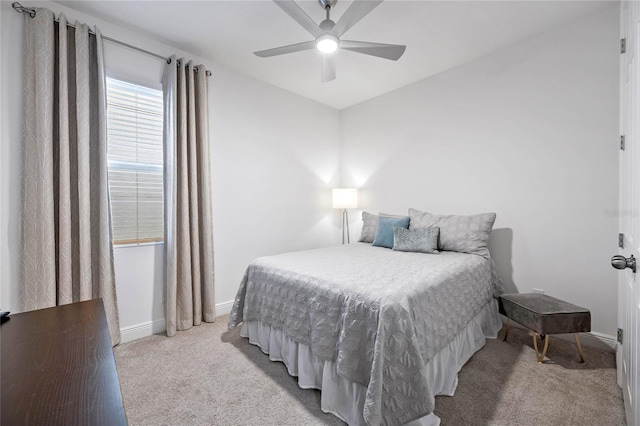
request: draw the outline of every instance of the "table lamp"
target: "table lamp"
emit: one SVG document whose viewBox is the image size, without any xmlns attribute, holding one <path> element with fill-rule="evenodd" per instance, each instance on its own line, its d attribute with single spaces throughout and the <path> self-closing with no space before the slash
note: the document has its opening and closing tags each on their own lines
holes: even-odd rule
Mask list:
<svg viewBox="0 0 640 426">
<path fill-rule="evenodd" d="M 347 209 L 359 207 L 358 206 L 357 188 L 335 188 L 333 191 L 333 208 L 342 209 L 342 244 L 345 244 L 345 238 L 347 243 L 350 243 L 348 214 Z"/>
</svg>

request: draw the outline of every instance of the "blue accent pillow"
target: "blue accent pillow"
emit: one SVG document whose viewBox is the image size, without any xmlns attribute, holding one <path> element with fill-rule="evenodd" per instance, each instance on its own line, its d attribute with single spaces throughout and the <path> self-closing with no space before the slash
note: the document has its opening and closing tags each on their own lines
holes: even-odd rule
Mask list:
<svg viewBox="0 0 640 426">
<path fill-rule="evenodd" d="M 409 216 L 400 218 L 380 216 L 378 222 L 374 239 L 372 245 L 381 247 L 392 248 L 394 244 L 394 227 L 398 227 L 407 229 L 409 225 Z"/>
</svg>

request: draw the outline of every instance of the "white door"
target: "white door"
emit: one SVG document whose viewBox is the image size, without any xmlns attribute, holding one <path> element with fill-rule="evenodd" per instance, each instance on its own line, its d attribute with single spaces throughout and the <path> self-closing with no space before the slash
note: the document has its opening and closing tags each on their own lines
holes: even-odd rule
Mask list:
<svg viewBox="0 0 640 426">
<path fill-rule="evenodd" d="M 638 61 L 638 49 L 640 45 L 640 1 L 622 1 L 621 6 L 621 37 L 626 41 L 625 52 L 620 54 L 620 132 L 624 137 L 624 150 L 620 150 L 620 186 L 619 190 L 620 216 L 619 232 L 624 235 L 623 246 L 618 253 L 629 260 L 632 256 L 636 259 L 640 259 L 640 121 L 638 115 L 640 111 L 640 69 Z M 638 396 L 640 389 L 639 369 L 640 353 L 640 279 L 640 260 L 638 260 L 638 274 L 634 273 L 629 266 L 619 273 L 618 296 L 618 324 L 623 333 L 622 338 L 623 342 L 617 348 L 618 382 L 623 391 L 628 426 L 640 425 L 640 401 Z M 618 258 L 618 266 L 625 267 L 621 263 Z M 625 262 L 630 266 L 632 261 Z"/>
</svg>

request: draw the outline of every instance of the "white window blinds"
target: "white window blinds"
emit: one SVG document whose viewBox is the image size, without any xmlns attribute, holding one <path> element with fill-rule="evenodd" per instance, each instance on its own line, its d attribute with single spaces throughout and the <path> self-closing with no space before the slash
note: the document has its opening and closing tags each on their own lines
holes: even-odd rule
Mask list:
<svg viewBox="0 0 640 426">
<path fill-rule="evenodd" d="M 162 91 L 107 77 L 107 120 L 109 184 L 112 214 L 113 244 L 133 244 L 163 241 L 163 95 Z"/>
</svg>

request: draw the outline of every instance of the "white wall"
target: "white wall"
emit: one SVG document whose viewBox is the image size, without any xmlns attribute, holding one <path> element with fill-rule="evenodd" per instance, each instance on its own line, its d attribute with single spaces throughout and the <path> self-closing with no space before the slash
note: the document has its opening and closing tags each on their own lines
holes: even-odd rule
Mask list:
<svg viewBox="0 0 640 426">
<path fill-rule="evenodd" d="M 215 72 L 219 82 L 213 88 L 213 117 L 211 131 L 213 142 L 213 190 L 214 238 L 216 253 L 217 298 L 220 302 L 232 300 L 248 263 L 257 256 L 335 244 L 340 242 L 336 214 L 331 208 L 331 188 L 338 184 L 339 160 L 339 115 L 337 111 L 251 79 L 218 67 Z"/>
<path fill-rule="evenodd" d="M 246 266 L 255 256 L 338 243 L 340 215 L 330 209 L 330 188 L 339 184 L 361 187 L 360 200 L 364 209 L 402 214 L 409 206 L 438 213 L 468 214 L 494 210 L 498 215 L 490 245 L 502 276 L 510 290 L 526 292 L 534 288 L 592 309 L 593 329 L 613 336 L 616 325 L 616 273 L 609 265 L 609 257 L 616 253 L 617 218 L 605 214 L 617 208 L 617 5 L 515 45 L 465 65 L 339 112 L 228 70 L 209 59 L 200 59 L 215 72 L 210 80 L 214 229 L 217 303 L 231 302 Z M 21 57 L 22 17 L 11 9 L 9 1 L 0 3 L 0 307 L 20 311 L 18 295 L 22 73 Z M 149 324 L 163 325 L 162 245 L 115 249 L 116 274 L 122 328 L 147 333 Z M 146 84 L 161 81 L 162 62 L 105 42 L 109 74 Z M 97 23 L 105 35 L 169 56 L 178 49 L 52 3 L 47 7 L 87 23 Z M 353 224 L 352 239 L 359 233 L 358 223 Z"/>
<path fill-rule="evenodd" d="M 339 152 L 339 113 L 332 109 L 236 73 L 206 58 L 197 58 L 182 51 L 184 55 L 206 65 L 214 71 L 210 81 L 210 123 L 212 163 L 216 297 L 221 312 L 225 311 L 234 297 L 245 267 L 256 256 L 339 243 L 335 214 L 330 207 L 330 188 L 338 184 Z M 9 2 L 0 2 L 2 25 L 1 54 L 0 167 L 0 307 L 16 312 L 21 310 L 18 293 L 19 271 L 19 251 L 22 102 L 22 16 L 12 10 Z M 140 336 L 163 327 L 163 245 L 115 248 L 114 256 L 121 327 L 125 330 L 124 339 Z M 108 75 L 159 88 L 164 62 L 105 41 L 105 59 Z M 180 51 L 173 47 L 54 3 L 33 2 L 28 5 L 43 5 L 56 12 L 64 12 L 67 18 L 98 26 L 105 35 L 167 56 Z"/>
<path fill-rule="evenodd" d="M 498 214 L 489 246 L 509 291 L 529 292 L 534 288 L 544 289 L 546 293 L 589 308 L 592 314 L 592 331 L 615 335 L 617 304 L 616 292 L 617 274 L 609 264 L 610 257 L 617 253 L 617 218 L 606 213 L 617 208 L 618 164 L 618 4 L 441 74 L 341 111 L 342 184 L 362 187 L 362 207 L 366 210 L 402 213 L 409 207 L 442 214 L 469 214 L 492 211 Z"/>
</svg>

